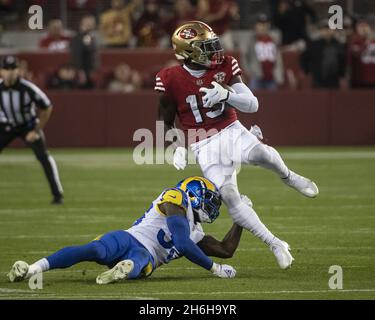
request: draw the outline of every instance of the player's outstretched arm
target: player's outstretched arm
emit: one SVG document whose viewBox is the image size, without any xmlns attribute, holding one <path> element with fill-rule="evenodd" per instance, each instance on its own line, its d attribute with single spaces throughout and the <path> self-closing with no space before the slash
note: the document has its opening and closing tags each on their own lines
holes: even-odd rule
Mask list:
<svg viewBox="0 0 375 320">
<path fill-rule="evenodd" d="M 172 236 L 172 238 L 174 245 L 180 254 L 184 256 L 192 262 L 212 272 L 217 276 L 224 278 L 233 278 L 236 273 L 235 269 L 230 266 L 216 264 L 201 250 L 199 246 L 190 239 L 190 230 L 189 223 L 186 217 L 185 211 L 183 208 L 171 203 L 162 203 L 159 207 L 162 212 L 167 215 L 167 224 Z"/>
<path fill-rule="evenodd" d="M 206 255 L 221 258 L 231 258 L 236 250 L 238 246 L 241 237 L 242 231 L 242 227 L 235 224 L 233 225 L 226 235 L 222 241 L 217 240 L 217 239 L 210 235 L 206 235 L 198 244 L 198 245 Z"/>
<path fill-rule="evenodd" d="M 172 235 L 172 239 L 175 246 L 179 253 L 187 258 L 194 263 L 195 263 L 208 270 L 212 269 L 213 262 L 210 258 L 206 256 L 202 250 L 190 239 L 190 230 L 189 223 L 186 217 L 185 209 L 175 204 L 166 202 L 158 206 L 167 217 L 167 224 L 170 231 Z"/>
</svg>

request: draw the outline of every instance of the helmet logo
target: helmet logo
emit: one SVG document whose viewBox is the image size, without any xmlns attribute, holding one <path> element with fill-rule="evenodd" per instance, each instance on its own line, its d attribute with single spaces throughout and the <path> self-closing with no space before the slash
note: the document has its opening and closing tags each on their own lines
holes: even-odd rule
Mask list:
<svg viewBox="0 0 375 320">
<path fill-rule="evenodd" d="M 195 29 L 191 28 L 186 28 L 184 29 L 180 32 L 180 34 L 181 38 L 186 39 L 191 39 L 196 37 L 197 35 L 197 31 Z"/>
</svg>

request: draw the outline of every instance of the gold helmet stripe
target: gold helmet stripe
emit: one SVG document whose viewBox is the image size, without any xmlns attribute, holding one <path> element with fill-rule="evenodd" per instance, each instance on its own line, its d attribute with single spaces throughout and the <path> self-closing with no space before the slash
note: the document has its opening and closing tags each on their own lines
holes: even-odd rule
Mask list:
<svg viewBox="0 0 375 320">
<path fill-rule="evenodd" d="M 194 180 L 198 180 L 204 183 L 208 189 L 212 191 L 216 191 L 216 188 L 214 184 L 207 179 L 203 177 L 197 176 L 193 176 L 184 180 L 181 185 L 181 189 L 185 191 L 188 183 Z"/>
<path fill-rule="evenodd" d="M 205 23 L 201 21 L 195 20 L 191 21 L 189 21 L 185 23 L 185 25 L 194 24 L 200 24 L 204 26 L 208 31 L 213 32 L 212 28 L 208 25 Z"/>
</svg>

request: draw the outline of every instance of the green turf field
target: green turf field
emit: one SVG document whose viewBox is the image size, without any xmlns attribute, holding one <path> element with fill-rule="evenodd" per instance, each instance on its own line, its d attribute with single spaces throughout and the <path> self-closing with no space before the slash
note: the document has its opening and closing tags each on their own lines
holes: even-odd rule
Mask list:
<svg viewBox="0 0 375 320">
<path fill-rule="evenodd" d="M 41 169 L 29 150 L 6 150 L 0 157 L 0 299 L 232 299 L 375 299 L 375 148 L 305 149 L 292 149 L 280 148 L 281 153 L 291 168 L 315 180 L 320 188 L 320 196 L 316 199 L 308 199 L 282 184 L 277 177 L 263 169 L 252 167 L 243 167 L 239 177 L 240 190 L 253 200 L 255 209 L 266 225 L 277 235 L 290 243 L 296 260 L 291 270 L 283 271 L 279 269 L 273 255 L 264 244 L 247 232 L 243 236 L 240 246 L 234 257 L 226 262 L 236 267 L 238 276 L 234 279 L 219 279 L 182 258 L 156 270 L 150 278 L 106 286 L 95 285 L 95 276 L 104 270 L 102 266 L 91 263 L 84 263 L 67 270 L 56 270 L 44 274 L 44 290 L 31 291 L 26 282 L 13 284 L 8 283 L 5 276 L 14 261 L 21 259 L 32 262 L 64 246 L 84 243 L 105 232 L 127 227 L 147 209 L 151 201 L 166 187 L 171 187 L 184 177 L 199 173 L 198 167 L 193 166 L 182 172 L 167 165 L 135 166 L 132 161 L 131 153 L 123 150 L 51 150 L 59 166 L 62 181 L 65 189 L 66 203 L 62 206 L 51 206 L 49 191 Z M 221 238 L 232 224 L 225 208 L 216 223 L 206 226 L 206 232 Z M 331 290 L 328 286 L 330 265 L 340 265 L 343 269 L 343 290 Z"/>
</svg>

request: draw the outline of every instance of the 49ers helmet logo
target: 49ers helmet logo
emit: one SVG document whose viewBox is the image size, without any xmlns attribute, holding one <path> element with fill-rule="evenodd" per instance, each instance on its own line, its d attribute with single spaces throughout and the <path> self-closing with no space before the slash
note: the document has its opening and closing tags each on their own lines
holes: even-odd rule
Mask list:
<svg viewBox="0 0 375 320">
<path fill-rule="evenodd" d="M 197 31 L 195 29 L 191 28 L 187 28 L 183 29 L 180 33 L 181 38 L 186 39 L 191 39 L 197 36 Z"/>
</svg>

